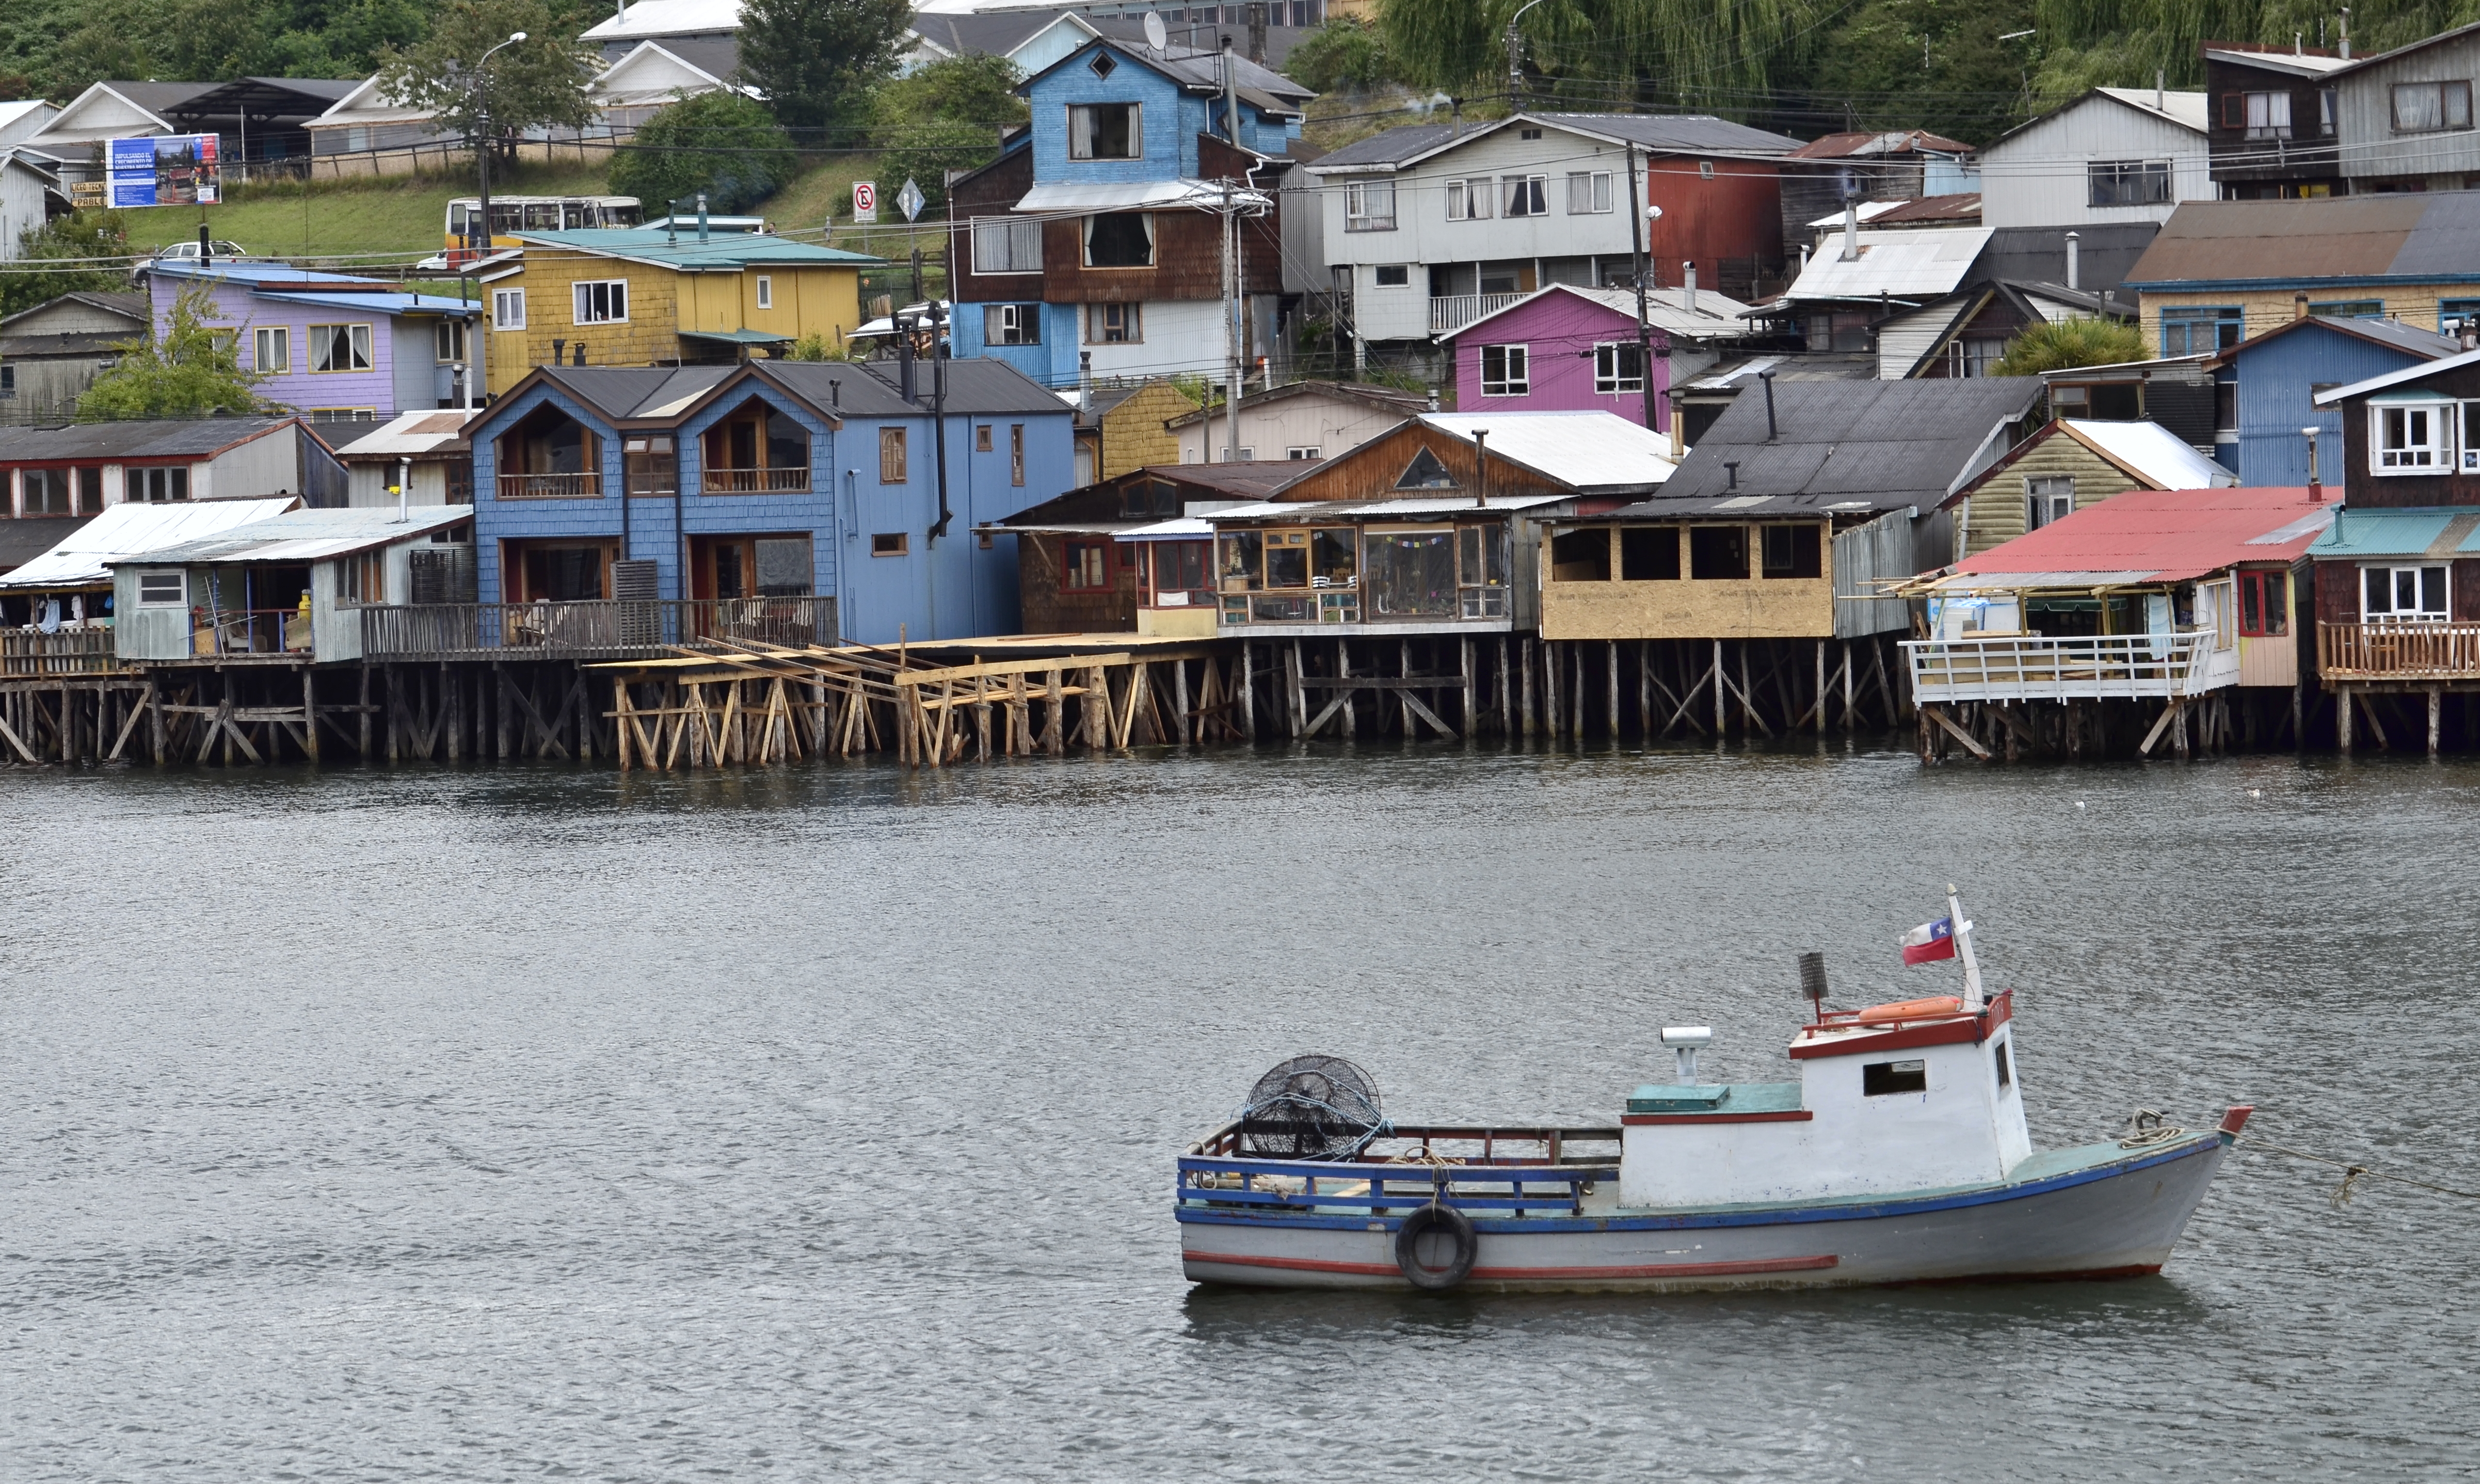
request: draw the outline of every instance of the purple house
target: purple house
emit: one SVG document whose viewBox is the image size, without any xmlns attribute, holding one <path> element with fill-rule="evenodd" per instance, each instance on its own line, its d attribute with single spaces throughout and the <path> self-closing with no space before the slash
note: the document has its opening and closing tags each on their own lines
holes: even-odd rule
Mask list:
<svg viewBox="0 0 2480 1484">
<path fill-rule="evenodd" d="M 1452 346 L 1457 411 L 1607 411 L 1642 425 L 1645 406 L 1635 289 L 1553 284 L 1438 338 Z M 1666 395 L 1673 382 L 1689 380 L 1718 360 L 1722 345 L 1748 337 L 1744 305 L 1709 291 L 1688 288 L 1646 291 L 1657 431 L 1670 431 L 1671 417 Z"/>
<path fill-rule="evenodd" d="M 243 366 L 271 373 L 257 388 L 260 396 L 320 421 L 387 420 L 407 411 L 463 406 L 468 327 L 476 306 L 455 298 L 403 292 L 394 284 L 271 263 L 164 259 L 144 266 L 156 333 L 163 334 L 173 302 L 187 288 L 204 287 L 217 306 L 220 329 L 236 335 Z"/>
</svg>

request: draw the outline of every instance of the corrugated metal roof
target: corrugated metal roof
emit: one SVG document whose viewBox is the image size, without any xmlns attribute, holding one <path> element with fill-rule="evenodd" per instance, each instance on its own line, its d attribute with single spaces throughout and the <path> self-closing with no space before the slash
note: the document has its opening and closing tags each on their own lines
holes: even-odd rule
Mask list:
<svg viewBox="0 0 2480 1484">
<path fill-rule="evenodd" d="M 2480 225 L 2480 198 L 2465 192 L 2360 195 L 2302 200 L 2188 201 L 2179 204 L 2126 279 L 2140 290 L 2175 284 L 2311 283 L 2320 280 L 2368 280 L 2406 275 L 2468 277 L 2480 272 L 2470 249 L 2471 232 Z M 2415 241 L 2435 238 L 2415 250 Z"/>
<path fill-rule="evenodd" d="M 2480 552 L 2480 510 L 2432 507 L 2406 509 L 2338 508 L 2333 524 L 2306 550 L 2314 558 L 2432 557 L 2441 559 Z"/>
<path fill-rule="evenodd" d="M 1658 153 L 1783 157 L 1799 148 L 1802 141 L 1711 115 L 1565 113 L 1527 113 L 1485 123 L 1464 125 L 1460 136 L 1450 124 L 1403 125 L 1323 155 L 1308 167 L 1311 174 L 1340 169 L 1398 166 L 1524 122 L 1542 122 L 1578 133 L 1631 141 Z"/>
<path fill-rule="evenodd" d="M 2178 581 L 2210 574 L 2243 561 L 2287 561 L 2305 553 L 2337 506 L 2329 502 L 2320 506 L 2305 488 L 2237 487 L 2230 488 L 2132 491 L 2106 499 L 1957 564 L 1954 576 L 1940 581 L 1941 589 L 1992 585 L 1993 576 L 2011 586 L 2094 586 L 2105 584 L 2080 580 L 2034 583 L 2031 576 L 2113 574 L 2123 581 Z M 2292 534 L 2280 544 L 2262 541 L 2268 534 L 2287 530 Z"/>
<path fill-rule="evenodd" d="M 1841 133 L 1824 136 L 1793 152 L 1789 158 L 1806 160 L 1834 160 L 1857 158 L 1881 158 L 1924 152 L 1946 154 L 1969 154 L 1974 146 L 1919 129 L 1868 133 Z"/>
<path fill-rule="evenodd" d="M 2065 429 L 2098 451 L 2161 489 L 2196 489 L 2236 484 L 2237 476 L 2156 422 L 2061 420 Z"/>
<path fill-rule="evenodd" d="M 1739 338 L 1751 333 L 1744 320 L 1748 305 L 1701 287 L 1696 293 L 1694 309 L 1688 307 L 1686 289 L 1646 290 L 1644 323 L 1686 338 Z M 1436 337 L 1440 342 L 1453 340 L 1552 294 L 1566 294 L 1593 302 L 1634 321 L 1637 312 L 1636 290 L 1553 283 L 1510 304 Z"/>
<path fill-rule="evenodd" d="M 1212 523 L 1230 521 L 1298 525 L 1345 518 L 1358 520 L 1449 515 L 1460 511 L 1516 512 L 1559 503 L 1576 497 L 1564 494 L 1488 497 L 1485 506 L 1469 497 L 1421 497 L 1380 500 L 1293 501 L 1257 501 L 1214 511 L 1201 519 Z"/>
<path fill-rule="evenodd" d="M 272 499 L 201 501 L 185 503 L 123 503 L 111 506 L 35 559 L 0 577 L 0 590 L 53 590 L 102 586 L 110 581 L 110 562 L 157 551 L 245 525 L 272 518 L 298 505 L 297 497 Z"/>
<path fill-rule="evenodd" d="M 1604 411 L 1489 412 L 1485 413 L 1422 413 L 1418 419 L 1433 428 L 1470 443 L 1476 429 L 1487 432 L 1487 450 L 1493 458 L 1508 459 L 1579 492 L 1640 490 L 1665 482 L 1676 469 L 1667 436 Z"/>
<path fill-rule="evenodd" d="M 2304 52 L 2255 51 L 2227 45 L 2215 46 L 2208 45 L 2202 49 L 2205 59 L 2283 71 L 2303 77 L 2319 78 L 2338 68 L 2351 65 L 2350 60 L 2336 56 L 2308 54 Z"/>
<path fill-rule="evenodd" d="M 605 228 L 565 231 L 515 232 L 508 235 L 529 245 L 546 245 L 672 268 L 682 271 L 725 271 L 763 266 L 860 266 L 882 263 L 883 259 L 769 235 L 743 233 L 715 234 L 700 243 L 692 231 L 679 234 L 676 242 L 666 230 L 643 228 Z"/>
<path fill-rule="evenodd" d="M 2205 92 L 2103 87 L 2094 90 L 2145 114 L 2163 118 L 2200 134 L 2208 132 L 2209 127 L 2209 99 Z"/>
<path fill-rule="evenodd" d="M 338 456 L 346 460 L 394 458 L 461 451 L 467 447 L 463 429 L 467 414 L 460 410 L 404 412 L 372 432 L 336 449 Z"/>
<path fill-rule="evenodd" d="M 1998 429 L 2024 417 L 2045 392 L 2037 378 L 1931 379 L 1777 382 L 1773 389 L 1775 433 L 1770 437 L 1767 398 L 1761 386 L 1746 386 L 1691 451 L 1662 494 L 1664 499 L 1797 496 L 1812 507 L 1930 508 L 1942 502 L 1976 467 Z"/>
<path fill-rule="evenodd" d="M 2415 383 L 2431 376 L 2480 363 L 2480 350 L 2454 354 L 2424 364 L 2417 364 L 2355 383 L 2330 389 L 2313 395 L 2312 403 L 2319 407 L 2334 406 L 2348 398 L 2371 395 L 2409 383 Z M 0 448 L 0 457 L 8 457 L 4 448 Z"/>
<path fill-rule="evenodd" d="M 139 553 L 108 558 L 107 565 L 161 565 L 316 562 L 425 536 L 474 517 L 471 505 L 411 507 L 400 523 L 394 507 L 294 510 L 201 538 Z"/>
<path fill-rule="evenodd" d="M 0 427 L 0 463 L 206 457 L 233 446 L 284 429 L 299 420 L 288 417 L 112 421 L 53 427 Z"/>
<path fill-rule="evenodd" d="M 1809 262 L 1783 297 L 1788 300 L 1875 299 L 1884 294 L 1918 301 L 1950 293 L 1963 282 L 1992 235 L 1987 227 L 1858 231 L 1859 258 L 1844 262 L 1838 240 L 1829 241 L 1811 255 Z"/>
</svg>

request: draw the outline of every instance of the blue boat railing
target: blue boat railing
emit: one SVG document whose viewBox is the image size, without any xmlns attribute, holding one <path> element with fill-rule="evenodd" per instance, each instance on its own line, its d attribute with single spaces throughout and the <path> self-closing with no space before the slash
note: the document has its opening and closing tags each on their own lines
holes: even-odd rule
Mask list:
<svg viewBox="0 0 2480 1484">
<path fill-rule="evenodd" d="M 1530 1130 L 1397 1129 L 1396 1138 L 1413 1144 L 1393 1157 L 1332 1162 L 1274 1159 L 1240 1154 L 1236 1126 L 1210 1136 L 1178 1159 L 1178 1200 L 1272 1212 L 1343 1208 L 1378 1215 L 1415 1209 L 1434 1201 L 1462 1210 L 1513 1215 L 1543 1211 L 1582 1215 L 1585 1199 L 1599 1184 L 1619 1179 L 1617 1159 L 1565 1155 L 1569 1142 L 1619 1143 L 1617 1129 Z M 1481 1144 L 1481 1153 L 1459 1158 L 1436 1154 L 1437 1143 Z M 1496 1151 L 1508 1143 L 1536 1145 L 1546 1151 L 1541 1157 L 1509 1156 Z"/>
</svg>

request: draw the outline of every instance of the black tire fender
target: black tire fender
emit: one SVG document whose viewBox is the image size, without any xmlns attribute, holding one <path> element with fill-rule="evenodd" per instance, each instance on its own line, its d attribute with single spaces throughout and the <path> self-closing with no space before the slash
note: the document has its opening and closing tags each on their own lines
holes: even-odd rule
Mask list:
<svg viewBox="0 0 2480 1484">
<path fill-rule="evenodd" d="M 1440 1292 L 1459 1287 L 1470 1276 L 1478 1254 L 1478 1236 L 1472 1220 L 1459 1210 L 1439 1203 L 1420 1208 L 1405 1218 L 1397 1231 L 1394 1251 L 1400 1271 L 1415 1288 Z M 1417 1248 L 1421 1238 L 1437 1232 L 1453 1239 L 1454 1258 L 1444 1268 L 1426 1266 L 1417 1259 Z"/>
</svg>

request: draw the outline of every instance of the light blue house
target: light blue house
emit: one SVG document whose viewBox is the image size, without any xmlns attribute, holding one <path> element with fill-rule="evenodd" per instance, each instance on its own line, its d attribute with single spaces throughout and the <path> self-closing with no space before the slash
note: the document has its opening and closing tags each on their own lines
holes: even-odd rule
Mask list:
<svg viewBox="0 0 2480 1484">
<path fill-rule="evenodd" d="M 762 362 L 734 367 L 536 368 L 473 426 L 478 586 L 482 604 L 559 605 L 623 598 L 713 601 L 806 599 L 805 637 L 884 643 L 1013 632 L 1018 619 L 1014 541 L 984 547 L 972 528 L 1058 495 L 1072 484 L 1072 409 L 998 361 L 953 361 L 945 366 L 943 469 L 933 401 L 936 367 L 920 364 L 909 401 L 892 364 Z"/>
<path fill-rule="evenodd" d="M 1251 372 L 1283 339 L 1286 278 L 1281 199 L 1308 90 L 1244 59 L 1098 38 L 1088 41 L 1021 84 L 1032 116 L 994 163 L 949 185 L 956 353 L 998 357 L 1046 386 L 1186 373 L 1224 379 L 1227 343 L 1221 222 L 1227 210 L 1242 216 L 1242 360 Z"/>
<path fill-rule="evenodd" d="M 2246 486 L 2300 487 L 2309 483 L 2308 427 L 2316 426 L 2321 482 L 2338 488 L 2342 483 L 2343 427 L 2339 407 L 2312 405 L 2315 394 L 2457 353 L 2458 342 L 2450 336 L 2386 319 L 2350 319 L 2317 316 L 2295 319 L 2222 352 L 2215 363 L 2223 410 L 2217 453 Z"/>
<path fill-rule="evenodd" d="M 462 405 L 469 343 L 467 331 L 478 306 L 453 297 L 404 292 L 393 283 L 271 263 L 157 259 L 144 269 L 156 335 L 161 339 L 175 299 L 188 289 L 203 289 L 217 307 L 217 330 L 234 335 L 242 365 L 265 376 L 255 390 L 268 400 L 301 411 L 315 421 L 387 420 L 404 412 Z"/>
</svg>

